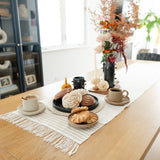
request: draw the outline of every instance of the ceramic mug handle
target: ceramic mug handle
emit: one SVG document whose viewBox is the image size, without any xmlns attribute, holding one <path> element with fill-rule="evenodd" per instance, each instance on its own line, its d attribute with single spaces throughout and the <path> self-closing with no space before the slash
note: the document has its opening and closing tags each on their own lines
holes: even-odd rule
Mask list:
<svg viewBox="0 0 160 160">
<path fill-rule="evenodd" d="M 128 93 L 129 94 L 127 90 L 123 90 L 122 93 L 123 97 L 128 97 Z M 123 94 L 126 93 L 126 95 Z"/>
</svg>

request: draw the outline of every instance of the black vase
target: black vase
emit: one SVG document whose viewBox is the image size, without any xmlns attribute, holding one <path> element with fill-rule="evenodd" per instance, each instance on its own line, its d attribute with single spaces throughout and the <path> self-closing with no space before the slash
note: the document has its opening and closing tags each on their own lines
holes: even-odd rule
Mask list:
<svg viewBox="0 0 160 160">
<path fill-rule="evenodd" d="M 84 77 L 74 77 L 72 82 L 73 82 L 74 89 L 82 89 L 80 88 L 84 89 L 85 88 L 85 84 L 86 80 L 85 81 Z"/>
<path fill-rule="evenodd" d="M 107 82 L 108 80 L 109 86 L 109 88 L 111 88 L 115 86 L 115 81 L 114 83 L 115 77 L 115 62 L 111 63 L 113 62 L 104 62 L 103 65 L 104 78 Z"/>
</svg>

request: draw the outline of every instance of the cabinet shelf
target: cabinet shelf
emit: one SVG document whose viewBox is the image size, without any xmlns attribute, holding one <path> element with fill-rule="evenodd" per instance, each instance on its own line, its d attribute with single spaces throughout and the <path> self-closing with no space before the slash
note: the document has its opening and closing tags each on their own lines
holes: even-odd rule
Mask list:
<svg viewBox="0 0 160 160">
<path fill-rule="evenodd" d="M 6 60 L 15 61 L 16 59 L 16 53 L 14 52 L 0 52 L 0 59 L 4 61 Z"/>
<path fill-rule="evenodd" d="M 11 21 L 12 19 L 12 17 L 6 17 L 2 16 L 4 17 L 0 16 L 0 20 Z"/>
<path fill-rule="evenodd" d="M 31 42 L 23 42 L 23 44 L 22 42 L 23 46 L 36 45 L 40 45 L 40 43 L 38 42 L 33 42 L 35 41 Z"/>
<path fill-rule="evenodd" d="M 0 93 L 1 95 L 13 92 L 18 91 L 18 86 L 15 84 L 12 85 L 4 88 L 0 88 Z"/>
<path fill-rule="evenodd" d="M 0 44 L 0 48 L 7 47 L 15 47 L 16 45 L 16 43 L 6 43 L 4 44 Z"/>
<path fill-rule="evenodd" d="M 27 21 L 27 22 L 32 20 L 29 18 L 20 18 L 20 20 L 21 22 L 25 21 L 23 22 Z"/>
</svg>

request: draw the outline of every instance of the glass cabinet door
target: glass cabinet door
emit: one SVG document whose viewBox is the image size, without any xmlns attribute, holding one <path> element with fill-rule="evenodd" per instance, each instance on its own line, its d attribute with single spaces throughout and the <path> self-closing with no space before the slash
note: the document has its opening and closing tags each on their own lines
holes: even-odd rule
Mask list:
<svg viewBox="0 0 160 160">
<path fill-rule="evenodd" d="M 4 1 L 0 1 L 0 45 L 3 44 L 10 43 L 14 43 L 13 28 L 12 20 L 11 5 L 10 0 L 2 0 Z"/>
<path fill-rule="evenodd" d="M 18 10 L 20 22 L 21 34 L 23 45 L 24 43 L 33 42 L 38 42 L 38 32 L 37 28 L 38 24 L 37 23 L 36 6 L 36 1 L 34 0 L 18 0 Z"/>
<path fill-rule="evenodd" d="M 15 49 L 14 47 L 1 47 L 0 50 L 0 99 L 3 98 L 20 93 L 20 86 L 19 81 L 20 83 L 19 77 L 19 73 L 17 63 L 17 58 L 16 54 Z"/>
<path fill-rule="evenodd" d="M 40 60 L 40 46 L 38 45 L 23 45 L 23 62 L 24 68 L 25 82 L 27 90 L 29 90 L 42 86 L 42 76 Z"/>
</svg>

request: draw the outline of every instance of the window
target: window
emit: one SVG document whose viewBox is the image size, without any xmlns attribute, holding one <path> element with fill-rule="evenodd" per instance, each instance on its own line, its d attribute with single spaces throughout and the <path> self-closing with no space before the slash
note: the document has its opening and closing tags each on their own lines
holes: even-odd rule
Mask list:
<svg viewBox="0 0 160 160">
<path fill-rule="evenodd" d="M 41 42 L 43 50 L 53 49 L 58 48 L 64 48 L 73 47 L 79 45 L 84 45 L 86 42 L 86 33 L 85 35 L 86 29 L 86 14 L 87 14 L 85 9 L 86 7 L 86 0 L 38 0 L 39 10 L 40 31 L 41 38 Z"/>
</svg>

